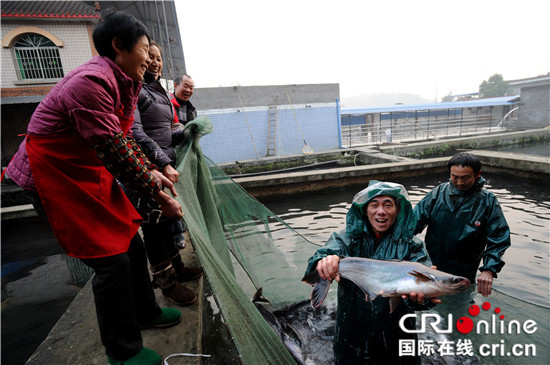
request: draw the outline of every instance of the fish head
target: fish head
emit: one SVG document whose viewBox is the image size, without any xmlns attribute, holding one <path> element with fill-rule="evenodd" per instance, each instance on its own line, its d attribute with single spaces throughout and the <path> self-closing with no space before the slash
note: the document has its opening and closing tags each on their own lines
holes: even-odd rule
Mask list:
<svg viewBox="0 0 550 365">
<path fill-rule="evenodd" d="M 449 276 L 439 281 L 439 287 L 447 294 L 455 294 L 467 290 L 470 286 L 470 281 L 464 277 L 458 276 Z"/>
</svg>

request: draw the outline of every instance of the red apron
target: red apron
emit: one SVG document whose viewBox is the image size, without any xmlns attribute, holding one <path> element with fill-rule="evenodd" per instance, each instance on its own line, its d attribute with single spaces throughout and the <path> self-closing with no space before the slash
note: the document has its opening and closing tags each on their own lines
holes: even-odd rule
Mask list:
<svg viewBox="0 0 550 365">
<path fill-rule="evenodd" d="M 53 231 L 62 247 L 68 255 L 80 258 L 96 258 L 123 253 L 127 251 L 131 240 L 140 226 L 141 218 L 112 175 L 104 166 L 93 147 L 75 132 L 58 135 L 28 135 L 26 145 L 32 172 L 40 198 Z M 120 118 L 122 130 L 126 133 L 134 120 Z"/>
</svg>

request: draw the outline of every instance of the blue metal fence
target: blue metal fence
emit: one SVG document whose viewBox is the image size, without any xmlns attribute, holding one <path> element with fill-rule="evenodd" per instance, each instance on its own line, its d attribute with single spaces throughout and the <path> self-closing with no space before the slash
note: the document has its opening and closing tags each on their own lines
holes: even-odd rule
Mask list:
<svg viewBox="0 0 550 365">
<path fill-rule="evenodd" d="M 230 162 L 263 158 L 268 157 L 268 106 L 208 110 L 197 111 L 199 115 L 207 115 L 213 123 L 214 132 L 203 137 L 200 142 L 203 153 L 216 163 Z M 316 152 L 338 149 L 340 145 L 339 136 L 339 116 L 337 100 L 333 103 L 282 105 L 277 105 L 277 117 L 275 137 L 276 145 L 275 156 L 286 156 L 303 154 L 304 146 L 308 146 Z"/>
</svg>

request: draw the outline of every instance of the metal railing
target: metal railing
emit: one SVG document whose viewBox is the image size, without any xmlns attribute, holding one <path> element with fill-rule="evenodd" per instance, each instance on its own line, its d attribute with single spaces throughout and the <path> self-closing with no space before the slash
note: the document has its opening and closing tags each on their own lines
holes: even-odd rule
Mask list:
<svg viewBox="0 0 550 365">
<path fill-rule="evenodd" d="M 64 76 L 59 51 L 57 47 L 35 47 L 31 48 L 23 47 L 13 47 L 14 56 L 19 73 L 19 78 L 22 80 L 33 79 L 59 79 Z"/>
<path fill-rule="evenodd" d="M 358 124 L 346 126 L 341 126 L 341 146 L 346 148 L 387 143 L 409 142 L 429 140 L 496 133 L 508 130 L 517 130 L 517 108 L 501 119 L 496 119 L 489 115 L 458 116 L 445 118 L 429 118 L 380 120 L 366 124 Z"/>
</svg>

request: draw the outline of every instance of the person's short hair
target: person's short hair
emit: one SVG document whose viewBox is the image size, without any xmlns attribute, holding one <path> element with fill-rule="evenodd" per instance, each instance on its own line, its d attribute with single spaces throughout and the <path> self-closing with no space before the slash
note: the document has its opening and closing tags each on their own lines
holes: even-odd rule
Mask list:
<svg viewBox="0 0 550 365">
<path fill-rule="evenodd" d="M 191 76 L 190 76 L 187 74 L 183 74 L 179 76 L 178 76 L 174 79 L 174 83 L 179 85 L 181 81 L 182 81 L 184 77 L 187 77 L 192 80 Z"/>
<path fill-rule="evenodd" d="M 112 60 L 116 58 L 116 53 L 112 45 L 112 39 L 118 38 L 121 48 L 129 52 L 131 52 L 138 41 L 144 34 L 150 42 L 150 37 L 149 32 L 144 24 L 133 16 L 123 12 L 109 9 L 102 13 L 102 20 L 95 29 L 92 36 L 95 48 L 101 56 L 105 56 Z"/>
<path fill-rule="evenodd" d="M 477 174 L 481 169 L 481 162 L 479 158 L 475 155 L 470 153 L 462 152 L 454 155 L 448 162 L 448 169 L 450 170 L 452 166 L 456 166 L 471 167 L 474 173 Z"/>
</svg>

